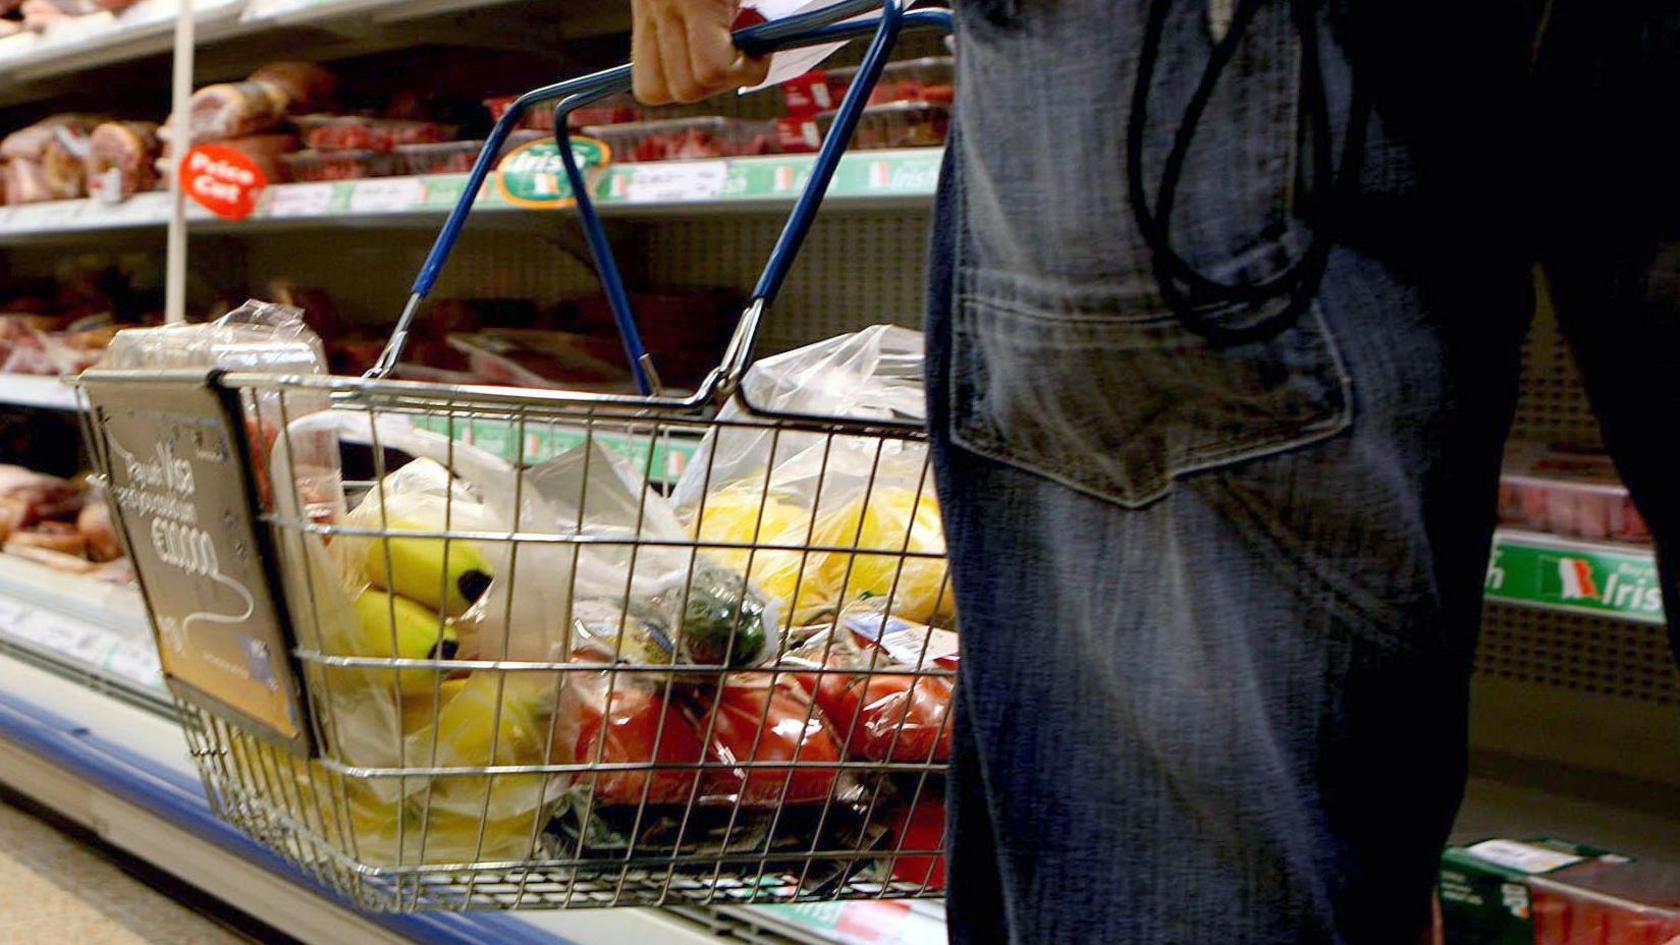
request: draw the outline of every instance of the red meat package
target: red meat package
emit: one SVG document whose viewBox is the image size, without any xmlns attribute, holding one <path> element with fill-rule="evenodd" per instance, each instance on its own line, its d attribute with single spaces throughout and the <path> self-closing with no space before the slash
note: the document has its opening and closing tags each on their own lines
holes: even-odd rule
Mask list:
<svg viewBox="0 0 1680 945">
<path fill-rule="evenodd" d="M 789 662 L 821 671 L 798 674 L 801 685 L 814 696 L 846 754 L 857 759 L 911 763 L 941 763 L 949 760 L 951 749 L 950 711 L 957 660 L 957 635 L 952 631 L 934 628 L 887 614 L 880 606 L 864 601 L 847 609 L 835 627 L 817 634 L 788 656 Z"/>
<path fill-rule="evenodd" d="M 1499 492 L 1499 516 L 1501 524 L 1571 537 L 1638 542 L 1650 542 L 1649 530 L 1607 454 L 1594 450 L 1534 444 L 1513 444 L 1507 451 Z"/>
<path fill-rule="evenodd" d="M 1643 860 L 1555 838 L 1541 837 L 1521 840 L 1497 838 L 1448 848 L 1442 859 L 1440 892 L 1445 939 L 1449 942 L 1481 943 L 1532 942 L 1536 945 L 1672 945 L 1680 936 L 1680 867 Z"/>
</svg>

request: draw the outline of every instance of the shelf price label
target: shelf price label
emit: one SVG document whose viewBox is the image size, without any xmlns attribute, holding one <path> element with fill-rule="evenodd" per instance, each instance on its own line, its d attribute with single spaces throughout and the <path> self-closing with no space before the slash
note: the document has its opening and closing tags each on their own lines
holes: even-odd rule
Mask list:
<svg viewBox="0 0 1680 945">
<path fill-rule="evenodd" d="M 366 180 L 356 182 L 349 198 L 349 208 L 352 213 L 376 214 L 381 213 L 399 213 L 411 211 L 421 206 L 425 199 L 425 186 L 423 181 L 416 177 L 404 177 Z"/>
<path fill-rule="evenodd" d="M 324 216 L 331 210 L 336 190 L 335 184 L 329 182 L 292 184 L 271 188 L 267 216 L 273 218 L 308 218 Z"/>
<path fill-rule="evenodd" d="M 633 204 L 716 200 L 722 196 L 729 179 L 729 167 L 726 161 L 710 160 L 691 162 L 660 162 L 639 164 L 627 169 L 629 176 L 624 193 L 625 202 Z"/>
</svg>

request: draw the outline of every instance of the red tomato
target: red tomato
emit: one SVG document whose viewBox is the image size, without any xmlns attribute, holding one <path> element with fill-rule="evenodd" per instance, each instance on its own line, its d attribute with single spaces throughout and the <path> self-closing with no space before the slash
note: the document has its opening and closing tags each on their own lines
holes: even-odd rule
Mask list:
<svg viewBox="0 0 1680 945">
<path fill-rule="evenodd" d="M 610 708 L 603 714 L 598 705 L 583 709 L 574 755 L 582 763 L 624 763 L 697 764 L 703 757 L 699 734 L 689 718 L 655 694 L 632 688 L 613 692 Z M 596 804 L 605 805 L 636 805 L 642 803 L 645 789 L 648 804 L 688 804 L 699 769 L 659 770 L 610 770 L 594 775 Z M 602 725 L 607 729 L 602 742 Z"/>
<path fill-rule="evenodd" d="M 947 720 L 953 688 L 950 678 L 893 674 L 847 676 L 837 674 L 825 676 L 817 688 L 817 702 L 825 712 L 840 742 L 850 754 L 871 760 L 913 763 L 949 761 L 951 750 L 951 730 Z"/>
<path fill-rule="evenodd" d="M 892 850 L 919 851 L 943 849 L 946 809 L 944 801 L 923 799 L 912 808 L 899 811 L 894 818 L 891 829 L 893 843 Z M 900 856 L 892 863 L 891 878 L 902 882 L 927 885 L 931 890 L 943 890 L 945 885 L 945 856 Z"/>
<path fill-rule="evenodd" d="M 820 712 L 786 677 L 772 687 L 759 682 L 732 682 L 721 689 L 716 700 L 716 715 L 709 752 L 711 760 L 732 764 L 759 762 L 835 763 L 841 759 Z M 838 775 L 838 768 L 792 768 L 725 769 L 709 771 L 712 789 L 721 794 L 740 794 L 742 805 L 774 805 L 783 800 L 784 785 L 788 804 L 822 803 L 830 796 Z"/>
</svg>

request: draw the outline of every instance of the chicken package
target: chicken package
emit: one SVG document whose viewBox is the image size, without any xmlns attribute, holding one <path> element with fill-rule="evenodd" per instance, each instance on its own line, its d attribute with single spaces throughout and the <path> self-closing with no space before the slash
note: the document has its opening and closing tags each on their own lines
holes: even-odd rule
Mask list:
<svg viewBox="0 0 1680 945">
<path fill-rule="evenodd" d="M 116 121 L 99 125 L 89 135 L 85 165 L 88 194 L 93 198 L 109 202 L 121 200 L 140 192 L 154 189 L 159 179 L 155 164 L 162 153 L 157 123 L 146 122 Z"/>
<path fill-rule="evenodd" d="M 213 322 L 124 329 L 113 337 L 98 367 L 111 370 L 208 369 L 306 375 L 327 373 L 327 359 L 320 340 L 307 326 L 299 309 L 272 303 L 250 300 Z M 255 484 L 264 508 L 274 507 L 276 482 L 284 493 L 299 496 L 310 518 L 319 521 L 343 515 L 344 503 L 335 431 L 321 431 L 295 438 L 278 436 L 286 424 L 326 408 L 326 396 L 292 391 L 260 391 L 246 400 L 246 433 L 250 443 Z M 296 476 L 272 481 L 267 468 L 278 439 L 280 448 L 309 454 L 307 459 L 294 457 Z"/>
<path fill-rule="evenodd" d="M 725 423 L 709 431 L 671 495 L 692 534 L 708 546 L 708 555 L 745 571 L 772 600 L 784 606 L 794 626 L 830 619 L 851 601 L 889 596 L 891 612 L 923 624 L 954 624 L 955 606 L 946 566 L 943 530 L 924 443 L 909 439 L 796 432 L 756 423 L 740 400 L 732 400 L 719 415 Z M 740 397 L 762 409 L 862 419 L 921 419 L 923 410 L 921 334 L 894 326 L 875 326 L 757 362 L 743 378 Z"/>
</svg>

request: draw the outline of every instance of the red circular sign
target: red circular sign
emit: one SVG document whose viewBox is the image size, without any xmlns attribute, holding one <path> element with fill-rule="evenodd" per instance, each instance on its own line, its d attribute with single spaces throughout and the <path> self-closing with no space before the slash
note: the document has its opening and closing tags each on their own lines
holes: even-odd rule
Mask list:
<svg viewBox="0 0 1680 945">
<path fill-rule="evenodd" d="M 237 150 L 223 145 L 207 144 L 194 147 L 183 157 L 180 170 L 185 191 L 191 198 L 217 216 L 235 220 L 247 218 L 254 210 L 258 197 L 268 182 L 262 169 L 249 157 Z"/>
</svg>

